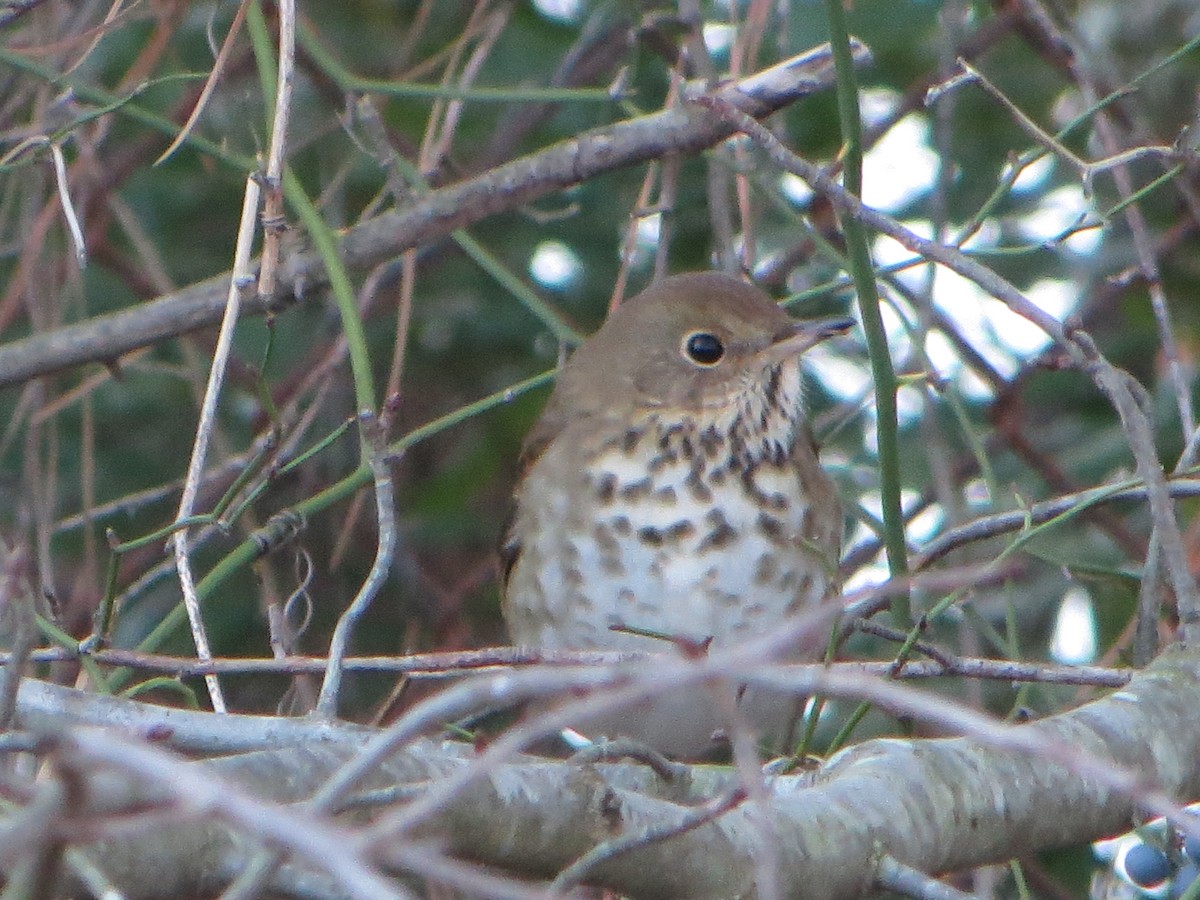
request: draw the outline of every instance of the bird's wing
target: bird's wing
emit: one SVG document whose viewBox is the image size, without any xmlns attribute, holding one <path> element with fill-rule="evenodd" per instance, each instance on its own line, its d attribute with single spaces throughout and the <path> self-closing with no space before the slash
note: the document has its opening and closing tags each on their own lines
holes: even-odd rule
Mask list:
<svg viewBox="0 0 1200 900">
<path fill-rule="evenodd" d="M 499 550 L 501 597 L 507 596 L 507 589 L 511 574 L 519 558 L 522 546 L 516 532 L 516 523 L 519 505 L 519 490 L 529 472 L 557 435 L 564 429 L 564 419 L 557 413 L 557 405 L 552 396 L 545 410 L 526 437 L 519 459 L 517 489 L 513 496 L 504 524 Z"/>
<path fill-rule="evenodd" d="M 809 516 L 806 538 L 817 548 L 829 548 L 821 555 L 828 557 L 823 560 L 832 577 L 836 578 L 841 549 L 844 525 L 842 505 L 837 486 L 819 462 L 819 449 L 809 428 L 803 425 L 797 432 L 792 454 L 793 464 L 801 478 L 803 491 L 809 501 L 809 508 L 813 515 Z"/>
</svg>

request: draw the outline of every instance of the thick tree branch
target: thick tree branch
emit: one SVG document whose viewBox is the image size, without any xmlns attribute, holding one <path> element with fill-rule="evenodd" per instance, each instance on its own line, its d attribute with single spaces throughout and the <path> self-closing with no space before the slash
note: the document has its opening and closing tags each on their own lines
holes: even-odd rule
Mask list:
<svg viewBox="0 0 1200 900">
<path fill-rule="evenodd" d="M 1192 653 L 1169 652 L 1122 690 L 1078 709 L 1027 725 L 1007 726 L 951 709 L 943 720 L 969 731 L 964 738 L 868 741 L 829 760 L 815 775 L 772 776 L 766 783 L 781 870 L 778 874 L 790 897 L 860 897 L 872 889 L 881 853 L 921 873 L 945 872 L 1087 841 L 1126 829 L 1137 810 L 1169 811 L 1170 798 L 1190 799 L 1200 794 L 1200 760 L 1188 749 L 1200 745 L 1200 718 L 1190 714 L 1200 700 L 1200 663 Z M 414 835 L 381 831 L 358 801 L 354 823 L 342 823 L 359 847 L 372 846 L 387 861 L 386 846 L 436 836 L 441 851 L 523 876 L 552 878 L 600 843 L 621 837 L 633 850 L 600 858 L 587 878 L 616 891 L 644 897 L 722 897 L 746 894 L 759 876 L 761 831 L 751 827 L 749 805 L 735 805 L 712 821 L 697 822 L 696 807 L 740 790 L 736 773 L 722 768 L 693 768 L 688 778 L 665 781 L 642 765 L 557 763 L 520 756 L 499 765 L 465 747 L 420 740 L 392 756 L 358 790 L 400 789 L 404 797 L 435 781 L 468 776 L 461 791 Z M 280 834 L 287 834 L 278 803 L 306 798 L 357 754 L 362 734 L 343 733 L 347 740 L 238 755 L 191 765 L 264 800 L 263 809 L 214 807 L 218 822 L 182 820 L 87 848 L 131 896 L 152 896 L 162 887 L 156 873 L 171 870 L 181 883 L 209 884 L 212 871 L 231 872 L 248 857 L 237 823 L 257 816 Z M 42 713 L 27 716 L 23 697 L 18 721 L 82 760 L 98 753 L 111 763 L 102 779 L 83 766 L 71 770 L 88 785 L 84 795 L 97 813 L 129 803 L 179 804 L 183 788 L 163 774 L 176 771 L 168 760 L 110 770 L 120 755 L 99 748 L 84 752 L 72 733 L 70 707 L 78 711 L 98 703 L 127 721 L 138 704 L 73 693 L 57 729 Z M 873 701 L 911 712 L 929 700 L 883 681 L 832 678 L 822 689 L 865 692 Z M 628 838 L 641 832 L 658 836 L 674 825 L 681 832 L 674 839 L 639 842 Z M 88 747 L 104 738 L 91 731 Z"/>
</svg>

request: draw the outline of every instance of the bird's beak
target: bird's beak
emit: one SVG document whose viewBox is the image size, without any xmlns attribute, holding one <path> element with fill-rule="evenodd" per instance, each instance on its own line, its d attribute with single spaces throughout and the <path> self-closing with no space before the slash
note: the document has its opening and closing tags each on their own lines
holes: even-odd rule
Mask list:
<svg viewBox="0 0 1200 900">
<path fill-rule="evenodd" d="M 773 341 L 764 352 L 774 359 L 779 360 L 802 353 L 819 343 L 829 338 L 846 332 L 856 324 L 855 319 L 848 317 L 838 317 L 818 320 L 797 321 L 775 335 Z"/>
</svg>

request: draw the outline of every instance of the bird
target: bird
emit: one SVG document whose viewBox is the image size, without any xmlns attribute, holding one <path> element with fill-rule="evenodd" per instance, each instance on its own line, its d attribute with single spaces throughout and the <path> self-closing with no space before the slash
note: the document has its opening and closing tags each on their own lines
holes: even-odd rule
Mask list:
<svg viewBox="0 0 1200 900">
<path fill-rule="evenodd" d="M 512 516 L 502 542 L 502 610 L 513 644 L 540 650 L 626 650 L 662 652 L 676 646 L 719 647 L 775 629 L 790 616 L 824 602 L 835 591 L 843 521 L 837 486 L 821 465 L 805 414 L 800 356 L 818 343 L 852 328 L 853 318 L 796 321 L 762 289 L 720 272 L 694 272 L 665 277 L 618 306 L 560 368 L 551 397 L 524 442 Z M 700 757 L 712 750 L 726 725 L 702 690 L 660 697 L 590 725 L 589 736 L 632 738 L 673 757 Z M 795 705 L 775 695 L 767 712 L 749 717 L 758 728 L 776 728 Z"/>
</svg>

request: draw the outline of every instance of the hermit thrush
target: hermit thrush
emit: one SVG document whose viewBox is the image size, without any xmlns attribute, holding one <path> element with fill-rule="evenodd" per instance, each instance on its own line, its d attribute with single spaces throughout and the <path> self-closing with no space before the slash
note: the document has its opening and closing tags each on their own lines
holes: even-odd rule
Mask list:
<svg viewBox="0 0 1200 900">
<path fill-rule="evenodd" d="M 542 649 L 623 649 L 663 651 L 671 647 L 644 632 L 715 646 L 771 630 L 790 614 L 823 601 L 835 580 L 843 522 L 834 485 L 822 469 L 804 419 L 799 355 L 819 341 L 850 328 L 852 319 L 795 322 L 761 290 L 721 273 L 700 273 L 668 277 L 621 305 L 564 365 L 544 413 L 527 438 L 514 518 L 504 543 L 504 611 L 513 642 Z M 722 723 L 708 698 L 692 696 L 660 698 L 615 720 L 595 724 L 592 733 L 639 738 L 671 754 L 698 754 Z"/>
</svg>

